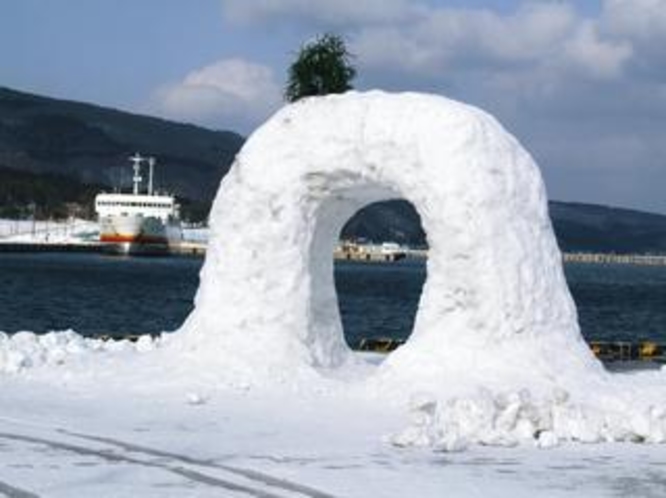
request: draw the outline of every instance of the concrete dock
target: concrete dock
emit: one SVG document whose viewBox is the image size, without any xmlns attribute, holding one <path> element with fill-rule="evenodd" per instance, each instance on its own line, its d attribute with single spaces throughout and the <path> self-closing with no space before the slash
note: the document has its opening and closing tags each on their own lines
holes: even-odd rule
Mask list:
<svg viewBox="0 0 666 498">
<path fill-rule="evenodd" d="M 109 243 L 91 242 L 69 242 L 55 243 L 33 242 L 0 242 L 0 253 L 88 253 L 119 254 L 123 252 L 118 249 L 118 244 Z M 205 244 L 185 242 L 177 246 L 170 247 L 168 252 L 163 255 L 190 256 L 205 256 L 206 248 Z"/>
<path fill-rule="evenodd" d="M 98 253 L 106 252 L 109 249 L 103 244 L 94 242 L 90 243 L 53 243 L 31 242 L 0 242 L 0 253 L 46 252 L 57 252 Z"/>
</svg>

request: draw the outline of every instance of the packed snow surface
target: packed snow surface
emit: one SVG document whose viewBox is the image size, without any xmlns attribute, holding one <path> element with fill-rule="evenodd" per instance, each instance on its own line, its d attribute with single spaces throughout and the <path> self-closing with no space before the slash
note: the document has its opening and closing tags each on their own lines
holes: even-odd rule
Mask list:
<svg viewBox="0 0 666 498">
<path fill-rule="evenodd" d="M 562 390 L 540 399 L 526 391 L 504 392 L 481 389 L 466 396 L 437 397 L 426 393 L 411 394 L 409 415 L 390 389 L 383 393 L 356 381 L 334 380 L 305 384 L 284 382 L 270 386 L 237 385 L 230 389 L 218 373 L 157 358 L 167 349 L 168 340 L 146 342 L 141 345 L 84 340 L 74 333 L 56 333 L 44 339 L 27 333 L 2 339 L 2 351 L 17 354 L 0 378 L 0 495 L 18 498 L 51 497 L 236 497 L 365 498 L 372 495 L 390 498 L 443 496 L 511 498 L 584 496 L 594 498 L 624 495 L 645 498 L 664 496 L 663 468 L 666 458 L 662 445 L 626 444 L 569 444 L 573 440 L 600 442 L 607 428 L 602 399 L 592 393 L 572 403 Z M 635 401 L 637 385 L 653 401 L 663 399 L 664 372 L 614 375 L 617 432 L 626 431 L 626 441 L 642 441 L 655 419 L 649 412 L 634 411 L 634 418 L 621 418 L 625 405 Z M 535 439 L 531 432 L 536 425 L 542 432 Z"/>
<path fill-rule="evenodd" d="M 55 221 L 51 220 L 20 220 L 0 219 L 0 243 L 26 242 L 46 244 L 61 243 L 85 243 L 98 240 L 99 236 L 99 230 L 96 222 L 82 219 L 71 218 L 66 220 Z"/>
<path fill-rule="evenodd" d="M 474 489 L 485 496 L 561 496 L 568 492 L 543 482 L 550 458 L 542 458 L 541 474 L 527 465 L 518 469 L 540 476 L 524 489 L 525 479 L 493 476 L 470 487 L 466 484 L 476 473 L 422 461 L 423 451 L 477 451 L 487 463 L 492 447 L 517 447 L 529 461 L 537 450 L 582 443 L 630 442 L 663 443 L 666 439 L 666 372 L 659 370 L 620 375 L 607 373 L 582 340 L 547 212 L 546 198 L 540 174 L 529 154 L 491 116 L 475 108 L 437 96 L 372 92 L 310 99 L 285 107 L 249 138 L 221 186 L 211 214 L 211 237 L 195 308 L 180 331 L 156 341 L 106 343 L 82 338 L 74 333 L 0 335 L 0 368 L 4 415 L 0 417 L 0 450 L 9 443 L 24 449 L 30 461 L 34 444 L 145 468 L 200 485 L 217 483 L 231 495 L 275 496 L 263 488 L 280 485 L 289 496 L 441 496 L 444 474 L 454 496 L 468 496 Z M 407 343 L 383 361 L 376 356 L 353 354 L 344 343 L 333 281 L 332 252 L 344 222 L 369 202 L 402 197 L 412 202 L 421 216 L 430 246 L 427 274 L 413 332 Z M 13 470 L 13 482 L 0 482 L 0 493 L 19 496 L 32 481 L 29 473 Z M 212 477 L 212 472 L 258 477 L 244 492 L 237 482 Z M 586 485 L 586 496 L 604 496 L 610 488 Z M 636 470 L 637 452 L 625 447 L 627 468 Z M 80 478 L 72 466 L 67 478 L 80 483 L 99 482 L 89 476 Z M 156 497 L 175 484 L 157 478 Z M 651 449 L 646 458 L 654 465 L 664 465 L 659 453 Z M 557 453 L 555 459 L 565 466 L 577 453 Z M 600 470 L 607 446 L 591 456 Z M 58 423 L 35 415 L 46 406 Z M 382 486 L 366 486 L 370 475 L 384 478 Z M 241 471 L 222 462 L 239 460 L 249 470 Z M 58 496 L 46 477 L 38 487 Z M 201 424 L 194 429 L 181 419 L 192 416 Z M 95 422 L 81 423 L 81 413 L 91 413 Z M 123 415 L 122 419 L 111 417 L 111 405 Z M 100 484 L 82 488 L 99 494 Z M 132 445 L 140 438 L 149 446 Z M 111 482 L 124 483 L 120 473 Z"/>
<path fill-rule="evenodd" d="M 95 221 L 71 218 L 67 220 L 30 220 L 4 219 L 0 218 L 0 243 L 25 243 L 52 244 L 83 244 L 99 241 L 99 224 Z M 208 239 L 208 228 L 184 225 L 182 231 L 183 240 L 189 242 L 206 243 Z"/>
</svg>

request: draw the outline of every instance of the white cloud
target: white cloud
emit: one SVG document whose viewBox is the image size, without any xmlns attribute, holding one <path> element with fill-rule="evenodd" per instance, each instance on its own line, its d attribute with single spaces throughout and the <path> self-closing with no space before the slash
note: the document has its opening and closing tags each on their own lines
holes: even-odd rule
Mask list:
<svg viewBox="0 0 666 498">
<path fill-rule="evenodd" d="M 525 4 L 512 14 L 501 14 L 488 10 L 435 8 L 415 22 L 392 26 L 368 27 L 354 35 L 352 49 L 358 56 L 359 61 L 372 69 L 419 71 L 424 75 L 462 73 L 472 70 L 496 75 L 506 71 L 514 71 L 517 77 L 525 77 L 520 69 L 527 69 L 532 73 L 531 80 L 542 84 L 544 77 L 556 80 L 573 71 L 584 77 L 605 79 L 620 77 L 632 52 L 630 43 L 602 37 L 595 22 L 581 18 L 569 4 L 549 3 Z"/>
<path fill-rule="evenodd" d="M 666 37 L 666 0 L 604 0 L 602 21 L 609 33 L 636 39 L 651 40 L 658 37 L 662 39 Z"/>
<path fill-rule="evenodd" d="M 591 22 L 585 22 L 578 29 L 574 36 L 567 40 L 564 45 L 565 60 L 580 71 L 589 76 L 601 79 L 612 79 L 620 76 L 626 63 L 633 53 L 632 45 L 626 41 L 601 40 L 595 24 Z"/>
<path fill-rule="evenodd" d="M 662 63 L 666 57 L 666 0 L 605 0 L 601 17 L 599 22 L 601 31 L 605 36 L 630 43 L 634 50 L 635 55 L 631 62 L 631 68 L 637 78 L 641 78 L 656 83 L 663 82 L 666 77 L 666 66 Z"/>
<path fill-rule="evenodd" d="M 463 7 L 459 5 L 484 5 L 484 1 L 442 0 L 222 0 L 227 21 L 244 23 L 242 29 L 270 29 L 279 36 L 281 26 L 306 36 L 316 32 L 333 31 L 345 36 L 359 73 L 358 88 L 380 87 L 395 90 L 424 90 L 445 94 L 487 108 L 520 137 L 539 159 L 554 197 L 649 207 L 666 212 L 664 197 L 654 195 L 655 186 L 666 182 L 664 133 L 666 114 L 666 0 L 600 0 L 600 10 L 592 10 L 587 0 L 511 0 L 495 9 L 501 2 L 487 0 L 486 7 Z M 621 185 L 624 192 L 621 197 L 613 185 Z"/>
<path fill-rule="evenodd" d="M 549 182 L 549 190 L 555 198 L 648 206 L 641 193 L 645 187 L 637 171 L 655 169 L 655 159 L 644 152 L 654 149 L 657 137 L 643 133 L 632 135 L 644 115 L 645 107 L 639 99 L 637 75 L 632 69 L 636 59 L 636 48 L 632 39 L 609 33 L 601 19 L 585 17 L 567 3 L 527 3 L 508 13 L 479 9 L 432 8 L 430 14 L 407 23 L 366 27 L 351 34 L 352 49 L 357 55 L 360 73 L 369 83 L 391 81 L 393 89 L 419 88 L 439 92 L 477 104 L 497 114 L 539 159 Z M 658 114 L 658 99 L 651 98 L 652 114 Z M 613 181 L 624 185 L 622 196 L 613 186 Z M 631 141 L 618 139 L 624 133 L 632 137 Z M 600 182 L 597 175 L 605 175 L 606 183 Z M 653 208 L 663 201 L 654 201 L 649 206 Z"/>
<path fill-rule="evenodd" d="M 181 82 L 164 86 L 155 93 L 153 101 L 157 111 L 162 115 L 175 119 L 188 121 L 211 126 L 237 130 L 244 132 L 263 120 L 281 104 L 281 90 L 274 77 L 273 72 L 269 67 L 240 59 L 224 59 L 189 73 Z"/>
<path fill-rule="evenodd" d="M 575 24 L 575 14 L 571 8 L 564 4 L 549 4 L 529 4 L 520 8 L 513 14 L 503 15 L 487 10 L 447 9 L 435 10 L 422 24 L 415 26 L 424 43 L 437 42 L 442 47 L 455 50 L 461 60 L 470 55 L 486 62 L 519 62 L 532 61 L 551 52 L 561 40 L 567 37 Z"/>
<path fill-rule="evenodd" d="M 304 20 L 319 25 L 323 24 L 334 27 L 347 27 L 351 25 L 399 22 L 423 10 L 418 3 L 407 0 L 347 0 L 325 1 L 301 0 L 222 0 L 223 7 L 226 17 L 234 22 L 249 24 L 271 22 L 276 19 L 285 20 Z"/>
</svg>

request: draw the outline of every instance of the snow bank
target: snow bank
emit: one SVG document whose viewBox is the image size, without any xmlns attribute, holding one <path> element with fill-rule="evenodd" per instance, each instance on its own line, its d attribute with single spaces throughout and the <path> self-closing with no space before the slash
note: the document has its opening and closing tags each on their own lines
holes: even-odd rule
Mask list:
<svg viewBox="0 0 666 498">
<path fill-rule="evenodd" d="M 97 339 L 86 338 L 70 330 L 38 334 L 27 332 L 21 332 L 10 335 L 0 332 L 0 373 L 17 374 L 42 367 L 64 367 L 73 360 L 101 353 L 140 352 L 152 351 L 158 343 L 149 336 L 143 336 L 138 342 L 122 341 L 105 341 Z"/>
<path fill-rule="evenodd" d="M 98 222 L 73 218 L 65 221 L 21 220 L 0 219 L 0 241 L 5 242 L 57 243 L 75 243 L 88 242 L 98 239 L 99 233 Z"/>
<path fill-rule="evenodd" d="M 666 443 L 666 410 L 663 406 L 641 403 L 637 405 L 631 397 L 623 402 L 621 396 L 601 398 L 597 393 L 590 393 L 584 403 L 574 402 L 567 391 L 557 388 L 545 397 L 535 399 L 529 389 L 498 394 L 480 387 L 473 396 L 442 399 L 421 395 L 413 397 L 411 405 L 411 421 L 407 428 L 389 440 L 395 446 L 428 446 L 443 451 L 460 451 L 472 444 L 488 446 L 513 446 L 523 443 L 531 443 L 540 448 L 551 448 L 565 442 L 597 443 L 606 442 L 637 442 Z"/>
</svg>

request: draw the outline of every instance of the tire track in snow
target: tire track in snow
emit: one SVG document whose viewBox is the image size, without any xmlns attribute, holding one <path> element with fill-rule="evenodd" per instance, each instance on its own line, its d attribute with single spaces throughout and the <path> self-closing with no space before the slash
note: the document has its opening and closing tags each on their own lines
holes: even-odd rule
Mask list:
<svg viewBox="0 0 666 498">
<path fill-rule="evenodd" d="M 126 451 L 140 453 L 152 456 L 170 459 L 197 466 L 217 469 L 255 481 L 267 486 L 278 488 L 282 490 L 300 494 L 310 498 L 336 498 L 335 496 L 311 487 L 273 476 L 255 470 L 222 464 L 207 460 L 194 458 L 189 456 L 148 447 L 127 442 L 112 438 L 85 434 L 59 429 L 58 432 L 62 434 L 92 441 L 104 443 L 121 448 Z"/>
<path fill-rule="evenodd" d="M 40 498 L 39 495 L 33 493 L 26 490 L 15 487 L 5 482 L 0 481 L 0 495 L 4 495 L 8 498 Z"/>
<path fill-rule="evenodd" d="M 78 455 L 92 456 L 116 463 L 125 463 L 164 470 L 198 483 L 220 488 L 237 493 L 241 493 L 258 498 L 285 498 L 280 495 L 225 480 L 180 466 L 176 466 L 155 462 L 147 462 L 139 459 L 105 450 L 98 450 L 87 447 L 52 440 L 40 437 L 12 434 L 0 432 L 0 438 L 13 441 L 25 442 L 44 445 L 51 448 L 74 453 Z M 9 493 L 0 487 L 0 492 L 8 494 L 9 498 L 39 498 L 38 496 L 8 485 L 6 489 Z"/>
</svg>

